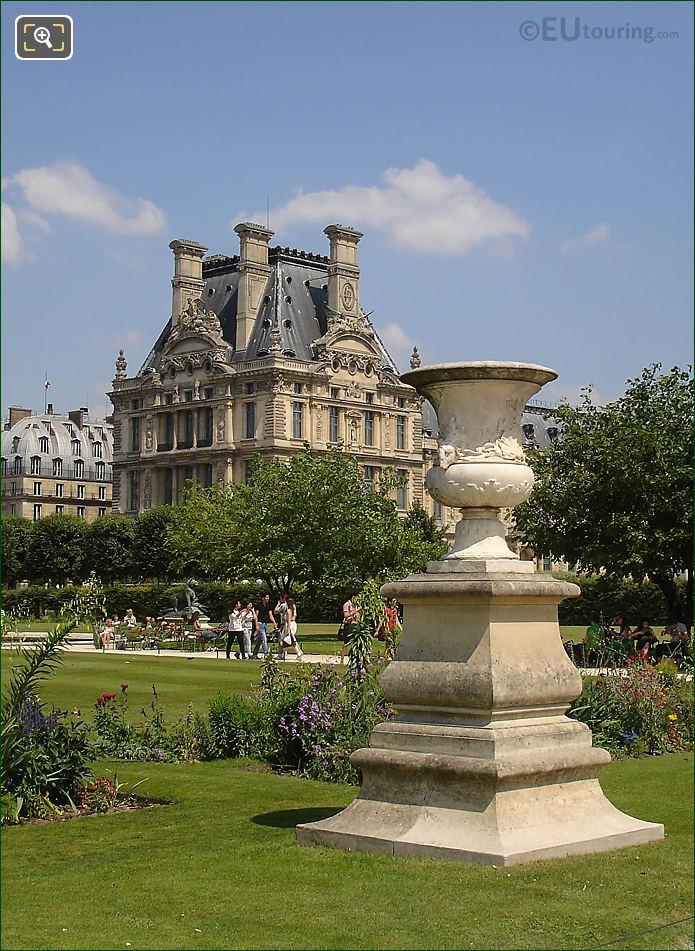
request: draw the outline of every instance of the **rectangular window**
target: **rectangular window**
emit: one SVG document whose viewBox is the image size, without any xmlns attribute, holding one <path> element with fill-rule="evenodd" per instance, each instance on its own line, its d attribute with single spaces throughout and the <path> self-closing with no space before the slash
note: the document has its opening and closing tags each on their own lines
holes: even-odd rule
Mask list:
<svg viewBox="0 0 695 951">
<path fill-rule="evenodd" d="M 403 397 L 398 397 L 397 400 L 397 404 L 398 408 L 402 408 L 401 409 L 405 407 L 405 398 Z"/>
<path fill-rule="evenodd" d="M 41 461 L 40 457 L 32 457 L 31 462 L 31 474 L 37 475 L 41 474 Z"/>
<path fill-rule="evenodd" d="M 40 482 L 34 482 L 33 489 L 33 493 L 35 496 L 39 496 L 43 493 L 41 491 L 42 487 L 42 483 Z"/>
<path fill-rule="evenodd" d="M 81 519 L 85 519 L 85 507 L 81 506 L 78 506 L 76 512 L 77 510 L 77 517 Z"/>
<path fill-rule="evenodd" d="M 10 494 L 12 495 L 16 495 L 17 493 L 17 483 L 15 482 L 11 482 L 10 487 Z"/>
<path fill-rule="evenodd" d="M 193 401 L 193 390 L 191 389 L 187 389 L 189 390 L 184 391 L 184 402 L 189 403 Z"/>
<path fill-rule="evenodd" d="M 106 500 L 106 487 L 104 486 L 99 486 L 98 489 L 98 496 L 99 500 Z"/>
<path fill-rule="evenodd" d="M 368 392 L 365 395 L 365 400 L 367 405 L 373 405 L 374 403 L 374 393 Z"/>
<path fill-rule="evenodd" d="M 12 515 L 16 514 L 16 506 L 13 502 L 10 506 L 10 514 Z"/>
<path fill-rule="evenodd" d="M 212 387 L 206 387 L 203 392 L 204 392 L 204 399 L 208 400 L 213 398 L 214 392 L 214 388 Z"/>
<path fill-rule="evenodd" d="M 130 511 L 138 511 L 140 506 L 140 488 L 139 471 L 133 469 L 129 474 L 129 487 Z"/>
<path fill-rule="evenodd" d="M 102 458 L 102 444 L 99 442 L 94 442 L 92 445 L 92 451 L 93 457 L 98 458 Z"/>
<path fill-rule="evenodd" d="M 165 404 L 170 405 L 173 403 L 173 393 L 169 392 L 165 394 Z"/>
<path fill-rule="evenodd" d="M 245 391 L 246 395 L 253 395 L 255 392 L 255 383 L 251 382 L 245 384 Z"/>
<path fill-rule="evenodd" d="M 139 418 L 133 418 L 131 421 L 131 451 L 135 452 L 139 452 L 141 447 L 141 422 Z"/>
<path fill-rule="evenodd" d="M 64 492 L 64 484 L 60 483 L 55 483 L 55 496 L 62 499 Z"/>
<path fill-rule="evenodd" d="M 64 512 L 64 507 L 62 504 L 58 504 L 55 506 L 55 510 L 56 514 L 63 514 Z"/>
<path fill-rule="evenodd" d="M 207 407 L 200 411 L 199 419 L 200 423 L 197 444 L 202 447 L 208 446 L 212 445 L 213 419 L 213 413 L 212 408 Z"/>
<path fill-rule="evenodd" d="M 174 420 L 175 418 L 173 413 L 167 413 L 164 418 L 164 435 L 163 444 L 157 448 L 167 450 L 173 448 L 174 434 Z"/>
<path fill-rule="evenodd" d="M 98 516 L 103 518 L 106 514 L 106 508 L 102 507 L 101 506 L 98 510 Z"/>
<path fill-rule="evenodd" d="M 77 488 L 77 498 L 80 499 L 84 499 L 85 497 L 85 485 L 78 485 Z"/>
<path fill-rule="evenodd" d="M 302 384 L 298 382 L 295 382 L 293 387 L 295 396 L 296 395 L 301 395 L 302 391 Z"/>
<path fill-rule="evenodd" d="M 375 415 L 373 411 L 366 411 L 364 415 L 364 442 L 366 446 L 374 446 L 374 421 Z"/>
<path fill-rule="evenodd" d="M 170 468 L 164 470 L 163 491 L 164 504 L 171 505 L 173 500 L 173 470 Z"/>
<path fill-rule="evenodd" d="M 250 439 L 255 438 L 256 423 L 255 412 L 256 407 L 254 402 L 245 403 L 245 438 Z"/>
<path fill-rule="evenodd" d="M 399 483 L 397 489 L 397 508 L 404 511 L 407 507 L 407 483 L 408 475 L 407 470 L 399 469 L 397 471 L 397 476 Z"/>
<path fill-rule="evenodd" d="M 334 443 L 339 441 L 339 411 L 337 407 L 331 407 L 329 413 L 329 441 Z"/>
<path fill-rule="evenodd" d="M 134 399 L 131 403 L 132 410 L 138 410 L 142 408 L 142 400 L 140 399 Z"/>
<path fill-rule="evenodd" d="M 299 402 L 293 402 L 292 407 L 292 430 L 294 439 L 303 439 L 303 404 Z"/>
<path fill-rule="evenodd" d="M 330 398 L 333 399 L 339 399 L 339 388 L 337 387 L 331 387 L 330 390 Z"/>
<path fill-rule="evenodd" d="M 406 416 L 396 416 L 396 448 L 400 450 L 406 450 Z"/>
<path fill-rule="evenodd" d="M 62 459 L 53 459 L 53 476 L 62 476 Z"/>
<path fill-rule="evenodd" d="M 376 473 L 376 468 L 372 466 L 364 466 L 364 480 L 369 489 L 374 489 L 374 485 Z"/>
<path fill-rule="evenodd" d="M 202 481 L 202 485 L 205 487 L 211 487 L 213 483 L 213 473 L 212 464 L 204 464 L 202 467 L 202 471 L 201 475 Z"/>
<path fill-rule="evenodd" d="M 33 509 L 33 520 L 37 520 L 41 518 L 42 510 L 42 504 L 34 504 Z"/>
</svg>

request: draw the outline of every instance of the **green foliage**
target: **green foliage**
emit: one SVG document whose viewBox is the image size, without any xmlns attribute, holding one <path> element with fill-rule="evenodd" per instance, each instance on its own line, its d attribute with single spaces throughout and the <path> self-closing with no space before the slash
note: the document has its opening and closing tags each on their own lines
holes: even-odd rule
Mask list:
<svg viewBox="0 0 695 951">
<path fill-rule="evenodd" d="M 165 581 L 172 578 L 172 563 L 174 552 L 169 535 L 170 527 L 173 520 L 173 506 L 160 506 L 141 513 L 134 521 L 134 534 L 131 564 L 132 568 L 132 579 Z"/>
<path fill-rule="evenodd" d="M 3 584 L 12 586 L 26 577 L 26 565 L 32 527 L 34 523 L 20 516 L 9 516 L 2 519 L 2 537 L 3 541 L 2 568 Z"/>
<path fill-rule="evenodd" d="M 639 583 L 632 579 L 605 575 L 579 575 L 554 572 L 554 576 L 578 584 L 582 592 L 579 597 L 565 600 L 559 606 L 559 621 L 561 625 L 588 625 L 593 616 L 611 622 L 620 617 L 626 618 L 634 627 L 643 618 L 648 618 L 655 624 L 662 624 L 668 619 L 668 606 L 661 589 L 650 580 Z M 676 584 L 678 590 L 684 593 L 685 583 L 679 580 Z"/>
<path fill-rule="evenodd" d="M 106 582 L 123 581 L 130 579 L 133 575 L 132 564 L 133 559 L 136 521 L 130 517 L 116 514 L 112 514 L 95 520 L 87 526 L 84 536 L 84 564 Z"/>
<path fill-rule="evenodd" d="M 389 496 L 392 484 L 386 476 L 376 492 L 366 489 L 362 468 L 355 458 L 338 451 L 314 457 L 308 451 L 296 452 L 288 462 L 256 462 L 250 485 L 190 489 L 183 503 L 176 507 L 171 535 L 180 571 L 193 561 L 210 579 L 261 579 L 270 590 L 289 590 L 298 597 L 311 597 L 316 590 L 345 591 L 360 587 L 364 580 L 421 569 L 440 546 L 423 540 L 398 520 L 395 504 Z"/>
<path fill-rule="evenodd" d="M 0 709 L 2 748 L 2 793 L 14 798 L 17 805 L 17 815 L 39 816 L 62 804 L 69 803 L 90 773 L 88 763 L 94 753 L 88 737 L 86 725 L 78 720 L 67 721 L 67 715 L 54 709 L 48 713 L 38 694 L 40 683 L 55 672 L 60 663 L 64 640 L 80 619 L 81 604 L 76 600 L 66 612 L 66 619 L 57 625 L 37 648 L 30 650 L 19 648 L 21 662 L 13 667 L 10 681 L 3 693 Z"/>
<path fill-rule="evenodd" d="M 405 527 L 416 535 L 422 541 L 439 547 L 433 548 L 432 561 L 440 558 L 446 553 L 448 546 L 444 540 L 445 528 L 437 524 L 436 519 L 427 513 L 420 504 L 416 503 L 409 511 L 405 520 Z"/>
<path fill-rule="evenodd" d="M 561 557 L 586 572 L 606 571 L 609 575 L 641 579 L 648 575 L 663 591 L 670 613 L 678 610 L 689 623 L 692 616 L 692 464 L 693 381 L 689 372 L 675 368 L 663 376 L 658 363 L 644 370 L 640 378 L 628 381 L 627 392 L 619 399 L 603 407 L 593 406 L 590 390 L 585 391 L 582 403 L 576 408 L 563 403 L 554 413 L 562 427 L 562 436 L 553 450 L 528 454 L 537 479 L 531 499 L 515 509 L 516 524 L 528 543 L 537 551 Z M 687 604 L 678 606 L 674 575 L 688 571 Z"/>
<path fill-rule="evenodd" d="M 54 514 L 36 521 L 31 531 L 26 561 L 26 572 L 29 580 L 42 583 L 62 584 L 81 581 L 84 576 L 84 554 L 86 526 L 84 521 L 74 515 Z"/>
<path fill-rule="evenodd" d="M 357 676 L 361 676 L 368 664 L 371 656 L 374 636 L 384 608 L 384 600 L 380 593 L 380 583 L 371 578 L 365 584 L 360 592 L 353 600 L 353 604 L 358 608 L 360 620 L 353 631 L 348 641 L 348 650 L 349 668 Z"/>
<path fill-rule="evenodd" d="M 609 749 L 613 754 L 634 756 L 691 750 L 693 745 L 693 685 L 676 676 L 666 663 L 661 670 L 639 663 L 629 663 L 626 669 L 607 676 L 585 677 L 582 694 L 572 705 L 569 715 L 587 724 L 592 730 L 594 744 Z"/>
</svg>

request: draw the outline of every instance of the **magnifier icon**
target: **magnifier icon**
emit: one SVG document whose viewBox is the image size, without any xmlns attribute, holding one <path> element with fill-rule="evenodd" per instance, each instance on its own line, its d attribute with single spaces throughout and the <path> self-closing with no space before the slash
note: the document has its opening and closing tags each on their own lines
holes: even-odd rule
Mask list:
<svg viewBox="0 0 695 951">
<path fill-rule="evenodd" d="M 34 40 L 39 43 L 45 44 L 50 49 L 54 49 L 50 40 L 50 31 L 45 27 L 40 26 L 35 29 L 34 34 Z"/>
</svg>

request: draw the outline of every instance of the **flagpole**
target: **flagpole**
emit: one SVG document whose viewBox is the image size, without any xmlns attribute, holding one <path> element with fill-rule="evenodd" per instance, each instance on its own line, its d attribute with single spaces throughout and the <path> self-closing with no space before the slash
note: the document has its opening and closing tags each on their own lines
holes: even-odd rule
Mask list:
<svg viewBox="0 0 695 951">
<path fill-rule="evenodd" d="M 47 412 L 47 396 L 48 390 L 47 383 L 48 379 L 47 375 L 47 371 L 45 371 L 44 392 L 44 416 Z"/>
</svg>

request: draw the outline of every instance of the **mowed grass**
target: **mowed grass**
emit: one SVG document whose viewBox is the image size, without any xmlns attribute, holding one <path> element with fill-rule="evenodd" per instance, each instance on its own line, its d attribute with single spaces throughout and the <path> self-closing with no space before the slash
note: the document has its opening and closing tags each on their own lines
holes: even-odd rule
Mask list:
<svg viewBox="0 0 695 951">
<path fill-rule="evenodd" d="M 6 829 L 3 833 L 2 947 L 6 949 L 166 949 L 307 948 L 540 949 L 593 948 L 610 941 L 615 948 L 671 949 L 692 947 L 692 923 L 669 924 L 692 915 L 692 754 L 615 762 L 601 772 L 602 786 L 616 806 L 644 819 L 665 822 L 666 841 L 612 852 L 505 869 L 295 846 L 293 826 L 333 814 L 353 799 L 356 789 L 273 774 L 241 760 L 192 765 L 98 763 L 98 771 L 117 768 L 119 780 L 148 780 L 140 792 L 173 800 L 171 805 L 117 815 Z M 667 928 L 638 937 L 625 937 L 667 924 Z"/>
<path fill-rule="evenodd" d="M 260 662 L 227 661 L 223 655 L 217 660 L 195 655 L 193 661 L 182 657 L 150 656 L 118 651 L 92 653 L 65 652 L 60 670 L 56 675 L 43 682 L 39 692 L 45 702 L 62 710 L 79 709 L 84 719 L 90 720 L 97 697 L 105 692 L 120 694 L 121 684 L 128 684 L 129 709 L 133 715 L 152 701 L 154 684 L 167 719 L 186 713 L 190 704 L 203 713 L 217 692 L 244 693 L 260 678 Z M 9 680 L 13 664 L 18 662 L 19 655 L 15 651 L 2 650 L 2 686 Z"/>
</svg>

